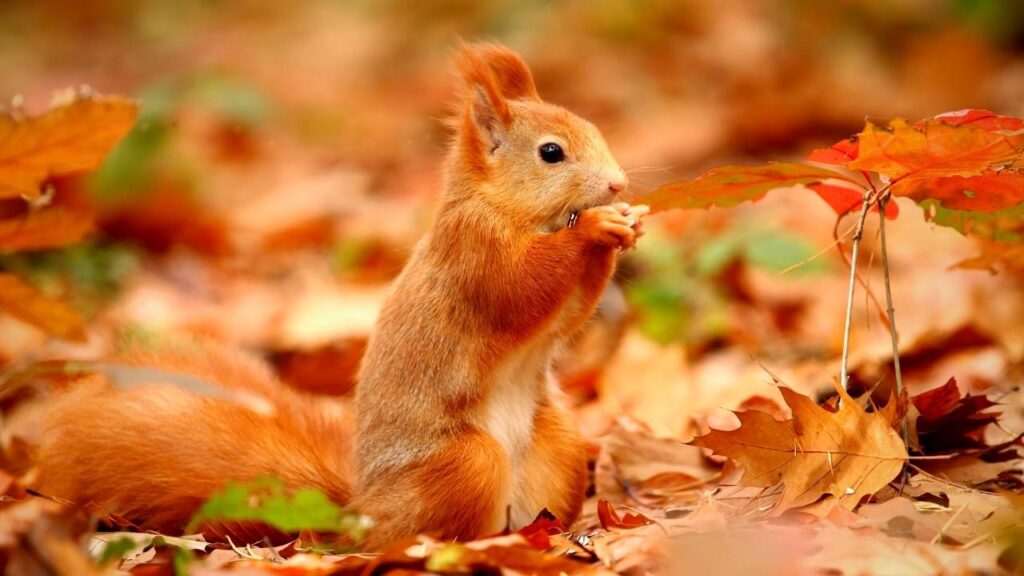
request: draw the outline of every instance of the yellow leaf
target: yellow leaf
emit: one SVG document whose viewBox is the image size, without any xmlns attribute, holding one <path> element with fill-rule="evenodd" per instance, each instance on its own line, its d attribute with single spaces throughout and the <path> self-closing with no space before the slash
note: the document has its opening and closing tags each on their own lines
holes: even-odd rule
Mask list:
<svg viewBox="0 0 1024 576">
<path fill-rule="evenodd" d="M 0 273 L 0 310 L 41 329 L 50 334 L 64 339 L 80 341 L 86 341 L 86 325 L 80 315 L 70 305 L 45 295 L 15 275 Z"/>
<path fill-rule="evenodd" d="M 91 214 L 80 212 L 72 212 L 61 210 L 45 210 L 39 212 L 35 212 L 23 217 L 0 220 L 0 252 L 7 251 L 34 250 L 60 247 L 78 242 L 93 229 L 93 219 Z"/>
<path fill-rule="evenodd" d="M 885 486 L 898 475 L 908 455 L 900 437 L 892 428 L 887 414 L 866 412 L 841 389 L 841 406 L 835 414 L 816 405 L 813 400 L 786 387 L 779 387 L 784 399 L 791 409 L 794 418 L 784 421 L 777 420 L 767 413 L 754 410 L 736 413 L 742 425 L 734 431 L 714 431 L 691 442 L 738 461 L 745 467 L 740 484 L 758 487 L 784 486 L 774 509 L 774 513 L 815 503 L 824 495 L 832 495 L 823 506 L 815 506 L 813 513 L 825 515 L 835 504 L 852 511 L 864 496 L 873 494 Z"/>
<path fill-rule="evenodd" d="M 50 177 L 95 169 L 118 141 L 126 135 L 134 123 L 138 108 L 135 102 L 121 97 L 103 96 L 88 97 L 78 96 L 67 102 L 38 117 L 22 119 L 7 113 L 0 113 L 0 198 L 21 196 L 29 198 L 38 196 L 41 182 Z"/>
</svg>

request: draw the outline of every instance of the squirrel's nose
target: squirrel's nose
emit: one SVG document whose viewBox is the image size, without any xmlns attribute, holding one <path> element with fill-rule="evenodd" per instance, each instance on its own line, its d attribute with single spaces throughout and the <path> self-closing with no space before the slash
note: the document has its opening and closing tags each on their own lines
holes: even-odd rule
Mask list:
<svg viewBox="0 0 1024 576">
<path fill-rule="evenodd" d="M 625 175 L 620 175 L 609 180 L 608 187 L 609 191 L 613 194 L 618 194 L 622 192 L 626 189 L 628 185 L 628 181 Z"/>
</svg>

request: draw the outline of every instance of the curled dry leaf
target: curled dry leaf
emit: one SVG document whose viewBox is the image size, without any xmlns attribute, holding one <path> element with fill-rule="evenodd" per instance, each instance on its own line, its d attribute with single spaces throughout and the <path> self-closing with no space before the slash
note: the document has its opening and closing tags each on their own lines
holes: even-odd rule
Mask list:
<svg viewBox="0 0 1024 576">
<path fill-rule="evenodd" d="M 118 141 L 125 136 L 134 124 L 138 109 L 136 103 L 125 98 L 109 96 L 86 96 L 76 92 L 68 102 L 57 106 L 41 116 L 22 119 L 8 113 L 0 113 L 0 198 L 21 196 L 30 198 L 39 195 L 41 182 L 50 177 L 95 169 Z"/>
<path fill-rule="evenodd" d="M 842 401 L 837 412 L 830 412 L 815 404 L 813 399 L 781 386 L 780 392 L 794 415 L 790 420 L 778 421 L 769 414 L 757 411 L 736 412 L 742 426 L 731 432 L 715 430 L 691 442 L 738 461 L 745 469 L 740 483 L 746 486 L 771 487 L 781 484 L 783 488 L 772 514 L 779 514 L 786 510 L 815 503 L 823 496 L 828 496 L 831 505 L 815 506 L 814 514 L 826 514 L 835 504 L 851 511 L 863 499 L 887 485 L 900 471 L 907 455 L 904 445 L 884 414 L 866 412 L 840 388 L 839 393 Z"/>
<path fill-rule="evenodd" d="M 539 550 L 543 551 L 551 548 L 550 536 L 560 534 L 567 531 L 566 526 L 545 507 L 538 515 L 532 523 L 517 530 L 516 533 L 523 537 L 530 545 Z"/>
<path fill-rule="evenodd" d="M 620 516 L 608 500 L 600 499 L 597 506 L 598 516 L 602 526 L 606 530 L 627 529 L 631 529 L 653 524 L 653 521 L 640 513 L 626 513 Z"/>
</svg>

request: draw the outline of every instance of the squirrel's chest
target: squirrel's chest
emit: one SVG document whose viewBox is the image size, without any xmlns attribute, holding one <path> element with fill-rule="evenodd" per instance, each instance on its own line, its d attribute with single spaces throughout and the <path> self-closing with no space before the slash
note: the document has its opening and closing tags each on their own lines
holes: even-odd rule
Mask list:
<svg viewBox="0 0 1024 576">
<path fill-rule="evenodd" d="M 528 450 L 532 442 L 535 413 L 547 396 L 547 373 L 551 357 L 550 345 L 537 350 L 524 351 L 509 358 L 495 369 L 490 376 L 490 394 L 477 412 L 477 425 L 493 437 L 502 447 L 508 456 L 510 464 L 515 467 Z"/>
</svg>

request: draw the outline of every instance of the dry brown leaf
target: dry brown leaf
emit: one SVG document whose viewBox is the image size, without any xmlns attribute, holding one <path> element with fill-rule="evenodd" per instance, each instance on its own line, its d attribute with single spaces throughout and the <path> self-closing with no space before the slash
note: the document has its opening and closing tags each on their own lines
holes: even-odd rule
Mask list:
<svg viewBox="0 0 1024 576">
<path fill-rule="evenodd" d="M 39 195 L 41 182 L 50 177 L 95 169 L 118 141 L 126 135 L 134 123 L 138 108 L 134 102 L 125 98 L 109 96 L 85 96 L 77 92 L 69 101 L 38 117 L 22 119 L 8 113 L 0 114 L 0 198 L 21 196 L 30 198 Z"/>
<path fill-rule="evenodd" d="M 14 275 L 0 273 L 0 310 L 41 329 L 50 334 L 67 340 L 86 341 L 86 325 L 84 319 L 70 305 L 42 294 L 35 288 Z"/>
<path fill-rule="evenodd" d="M 7 219 L 0 221 L 0 251 L 22 251 L 54 248 L 76 243 L 93 230 L 93 216 L 87 213 L 58 210 L 45 210 L 38 212 L 34 212 L 24 217 Z"/>
<path fill-rule="evenodd" d="M 779 514 L 786 510 L 815 503 L 823 496 L 831 495 L 832 505 L 815 507 L 815 514 L 826 514 L 835 504 L 852 511 L 864 497 L 881 489 L 899 473 L 907 456 L 905 447 L 885 416 L 877 413 L 867 413 L 842 390 L 838 390 L 843 400 L 837 413 L 832 413 L 815 404 L 812 399 L 780 386 L 783 398 L 792 411 L 793 419 L 777 421 L 769 414 L 757 411 L 737 412 L 741 427 L 729 432 L 716 430 L 696 439 L 692 443 L 739 461 L 746 468 L 740 482 L 747 486 L 763 487 L 784 486 L 772 514 Z"/>
</svg>

